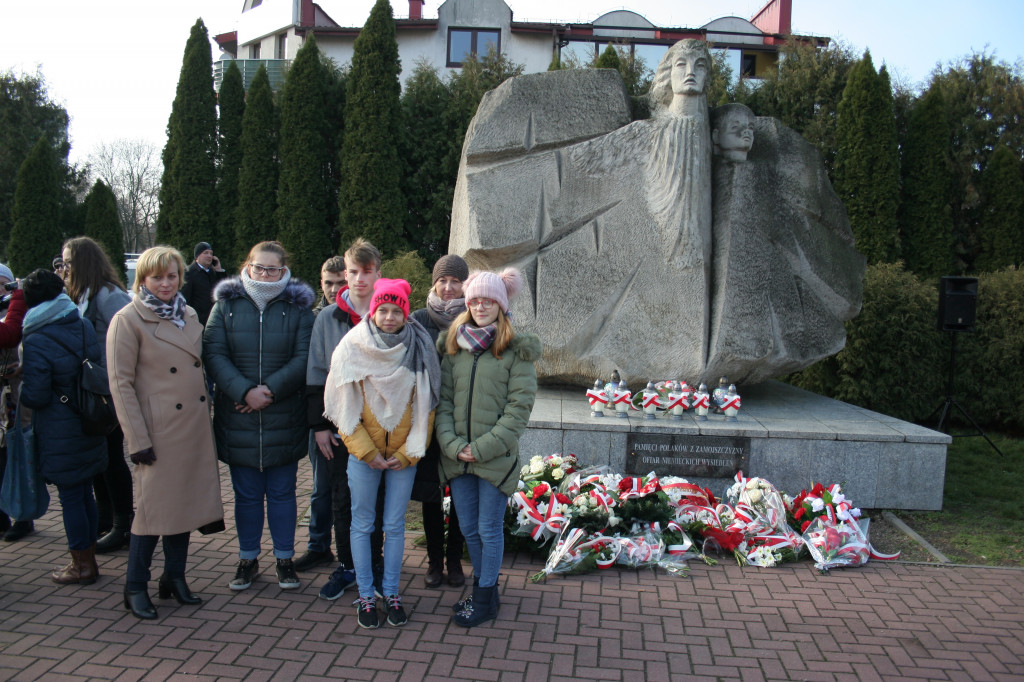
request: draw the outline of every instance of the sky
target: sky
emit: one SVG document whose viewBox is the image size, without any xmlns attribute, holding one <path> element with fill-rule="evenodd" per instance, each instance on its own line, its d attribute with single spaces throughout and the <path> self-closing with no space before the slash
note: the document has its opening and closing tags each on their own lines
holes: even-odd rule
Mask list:
<svg viewBox="0 0 1024 682">
<path fill-rule="evenodd" d="M 50 97 L 68 110 L 71 120 L 72 162 L 84 162 L 97 144 L 123 138 L 142 138 L 162 149 L 186 40 L 196 19 L 202 17 L 211 35 L 234 31 L 243 0 L 96 0 L 87 3 L 80 0 L 0 0 L 0 24 L 5 30 L 0 45 L 0 70 L 33 73 L 39 68 L 47 83 Z M 869 48 L 877 67 L 884 60 L 894 81 L 912 88 L 923 83 L 934 67 L 979 50 L 993 51 L 1000 60 L 1017 63 L 1024 52 L 1024 2 L 1018 0 L 793 0 L 793 32 L 834 38 L 853 46 L 858 52 Z M 698 27 L 718 17 L 732 15 L 750 18 L 766 0 L 633 0 L 632 4 L 604 4 L 599 0 L 506 0 L 517 21 L 588 22 L 610 10 L 631 9 L 660 26 Z M 362 26 L 374 0 L 318 0 L 321 7 L 342 26 Z M 408 0 L 390 0 L 397 17 L 408 16 Z M 439 0 L 427 0 L 424 17 L 436 17 Z"/>
</svg>

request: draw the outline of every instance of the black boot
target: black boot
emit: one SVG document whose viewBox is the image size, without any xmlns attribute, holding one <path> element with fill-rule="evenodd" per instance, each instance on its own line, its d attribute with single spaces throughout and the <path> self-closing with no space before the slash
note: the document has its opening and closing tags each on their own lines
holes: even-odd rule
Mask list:
<svg viewBox="0 0 1024 682">
<path fill-rule="evenodd" d="M 471 593 L 470 595 L 458 601 L 452 606 L 452 610 L 457 613 L 473 603 L 474 596 Z M 474 593 L 479 586 L 479 578 L 474 575 L 473 584 Z"/>
<path fill-rule="evenodd" d="M 493 603 L 495 598 L 494 594 L 497 590 L 497 584 L 490 587 L 474 586 L 472 603 L 453 615 L 452 621 L 456 624 L 468 628 L 475 627 L 495 618 L 496 612 Z"/>
<path fill-rule="evenodd" d="M 130 538 L 131 517 L 126 517 L 115 514 L 113 526 L 109 532 L 98 540 L 96 544 L 96 552 L 100 554 L 114 552 L 128 545 Z"/>
<path fill-rule="evenodd" d="M 15 521 L 2 537 L 5 542 L 13 542 L 21 539 L 34 532 L 34 521 Z"/>
<path fill-rule="evenodd" d="M 151 620 L 158 618 L 157 612 L 146 590 L 130 591 L 126 586 L 124 592 L 124 604 L 125 608 L 131 611 L 133 615 L 140 619 Z"/>
<path fill-rule="evenodd" d="M 158 585 L 158 597 L 161 599 L 168 599 L 172 597 L 181 605 L 197 605 L 202 603 L 202 599 L 193 593 L 191 591 L 183 577 L 171 577 L 165 574 L 160 579 Z"/>
</svg>

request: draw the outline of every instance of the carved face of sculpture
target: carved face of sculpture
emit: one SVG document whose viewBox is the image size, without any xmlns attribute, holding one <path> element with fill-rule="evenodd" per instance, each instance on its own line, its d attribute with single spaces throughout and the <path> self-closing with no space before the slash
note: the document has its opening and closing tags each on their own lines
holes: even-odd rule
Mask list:
<svg viewBox="0 0 1024 682">
<path fill-rule="evenodd" d="M 672 90 L 675 95 L 699 95 L 704 92 L 708 77 L 710 65 L 705 51 L 691 51 L 687 50 L 679 52 L 672 66 L 671 78 Z"/>
<path fill-rule="evenodd" d="M 754 136 L 754 119 L 741 110 L 727 113 L 712 131 L 712 137 L 715 152 L 731 160 L 745 160 L 747 155 L 753 144 Z"/>
</svg>

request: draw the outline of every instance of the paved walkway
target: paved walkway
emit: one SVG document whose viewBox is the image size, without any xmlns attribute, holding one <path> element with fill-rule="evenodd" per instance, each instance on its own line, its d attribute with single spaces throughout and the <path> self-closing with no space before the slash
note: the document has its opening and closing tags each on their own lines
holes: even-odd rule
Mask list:
<svg viewBox="0 0 1024 682">
<path fill-rule="evenodd" d="M 693 562 L 689 578 L 619 569 L 531 584 L 527 577 L 542 567 L 540 559 L 508 554 L 501 577 L 502 611 L 497 622 L 469 631 L 449 624 L 450 608 L 462 590 L 423 588 L 424 551 L 408 542 L 403 573 L 403 593 L 411 621 L 403 628 L 359 629 L 349 592 L 333 604 L 316 597 L 330 569 L 304 575 L 303 588 L 286 593 L 262 576 L 249 590 L 235 594 L 227 589 L 237 547 L 232 530 L 209 537 L 194 535 L 188 575 L 192 588 L 206 600 L 201 607 L 181 607 L 172 601 L 156 601 L 161 619 L 149 622 L 134 619 L 121 604 L 126 550 L 100 558 L 101 581 L 89 587 L 57 587 L 47 573 L 66 559 L 65 541 L 56 500 L 32 537 L 0 548 L 0 680 L 212 680 L 216 679 L 491 680 L 887 680 L 898 679 L 971 680 L 1024 680 L 1024 571 L 879 563 L 822 576 L 808 562 L 777 569 L 740 568 L 728 561 L 712 568 Z M 230 511 L 230 486 L 222 470 L 226 508 Z M 308 466 L 303 466 L 300 487 L 309 488 Z M 163 568 L 159 550 L 153 575 Z"/>
</svg>

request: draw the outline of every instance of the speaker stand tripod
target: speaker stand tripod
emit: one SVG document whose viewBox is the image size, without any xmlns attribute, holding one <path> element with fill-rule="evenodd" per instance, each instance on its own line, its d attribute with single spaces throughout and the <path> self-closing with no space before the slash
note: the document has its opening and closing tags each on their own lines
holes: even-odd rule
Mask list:
<svg viewBox="0 0 1024 682">
<path fill-rule="evenodd" d="M 951 331 L 952 335 L 948 381 L 945 401 L 935 409 L 929 416 L 926 421 L 930 421 L 935 414 L 942 410 L 936 427 L 937 431 L 944 432 L 943 427 L 953 406 L 971 423 L 977 433 L 959 434 L 949 434 L 955 437 L 971 437 L 979 435 L 983 437 L 995 451 L 1001 455 L 1004 455 L 968 412 L 953 398 L 954 392 L 955 362 L 958 332 Z"/>
</svg>

